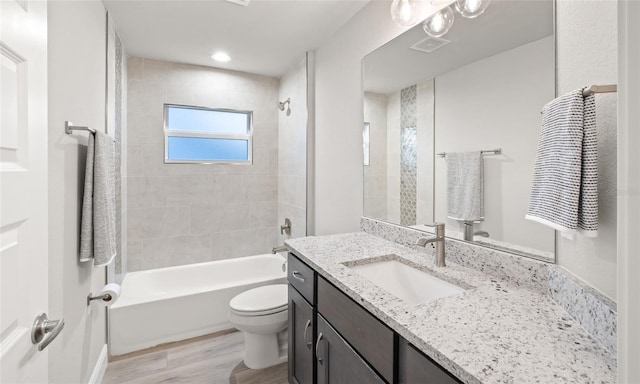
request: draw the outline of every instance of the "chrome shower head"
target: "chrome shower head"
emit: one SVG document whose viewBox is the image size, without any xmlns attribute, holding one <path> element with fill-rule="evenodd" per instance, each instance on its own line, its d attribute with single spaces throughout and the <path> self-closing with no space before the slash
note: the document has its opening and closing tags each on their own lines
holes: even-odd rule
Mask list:
<svg viewBox="0 0 640 384">
<path fill-rule="evenodd" d="M 285 105 L 287 106 L 286 115 L 289 116 L 290 116 L 291 112 L 290 105 L 290 99 L 289 97 L 286 101 L 278 103 L 278 106 L 281 111 L 284 111 L 285 109 Z"/>
</svg>

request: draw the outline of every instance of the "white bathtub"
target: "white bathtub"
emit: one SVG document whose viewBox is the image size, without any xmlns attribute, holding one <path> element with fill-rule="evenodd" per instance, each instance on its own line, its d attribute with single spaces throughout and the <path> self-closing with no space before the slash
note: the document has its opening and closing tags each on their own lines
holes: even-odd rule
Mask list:
<svg viewBox="0 0 640 384">
<path fill-rule="evenodd" d="M 121 297 L 110 307 L 110 355 L 119 355 L 155 346 L 164 343 L 177 341 L 227 329 L 233 328 L 228 319 L 228 302 L 236 295 L 248 289 L 267 284 L 286 283 L 286 272 L 281 269 L 285 260 L 280 254 L 274 255 L 269 254 L 234 259 L 128 273 L 123 280 Z"/>
</svg>

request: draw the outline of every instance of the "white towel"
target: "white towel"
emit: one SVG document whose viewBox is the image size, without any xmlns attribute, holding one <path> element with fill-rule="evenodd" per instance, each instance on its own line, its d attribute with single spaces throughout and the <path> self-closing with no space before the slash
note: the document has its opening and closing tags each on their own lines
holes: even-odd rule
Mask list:
<svg viewBox="0 0 640 384">
<path fill-rule="evenodd" d="M 598 223 L 597 184 L 597 135 L 595 123 L 595 96 L 583 97 L 582 88 L 555 99 L 544 106 L 542 111 L 543 117 L 530 201 L 526 218 L 542 223 L 562 232 L 563 236 L 570 237 L 577 232 L 589 237 L 597 236 Z"/>
<path fill-rule="evenodd" d="M 93 260 L 94 266 L 101 266 L 108 265 L 116 255 L 115 189 L 114 166 L 114 143 L 112 138 L 105 134 L 98 132 L 93 135 L 89 135 L 89 141 L 87 151 L 84 192 L 81 225 L 80 258 L 81 262 Z"/>
<path fill-rule="evenodd" d="M 475 152 L 459 153 L 446 153 L 447 171 L 447 193 L 448 217 L 452 219 L 464 221 L 478 221 L 484 219 L 483 184 L 483 170 L 482 155 L 480 151 Z"/>
</svg>

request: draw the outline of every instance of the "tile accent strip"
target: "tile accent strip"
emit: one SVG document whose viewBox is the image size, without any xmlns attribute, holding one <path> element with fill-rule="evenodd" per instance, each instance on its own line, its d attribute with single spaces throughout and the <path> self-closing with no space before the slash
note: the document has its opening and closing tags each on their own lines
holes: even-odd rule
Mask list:
<svg viewBox="0 0 640 384">
<path fill-rule="evenodd" d="M 401 90 L 401 166 L 400 195 L 400 216 L 402 225 L 415 225 L 416 221 L 417 203 L 417 86 L 414 85 Z"/>
</svg>

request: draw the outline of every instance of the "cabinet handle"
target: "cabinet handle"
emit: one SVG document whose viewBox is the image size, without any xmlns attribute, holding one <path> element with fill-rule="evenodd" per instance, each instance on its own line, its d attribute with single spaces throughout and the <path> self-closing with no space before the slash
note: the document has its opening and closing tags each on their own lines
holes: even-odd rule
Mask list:
<svg viewBox="0 0 640 384">
<path fill-rule="evenodd" d="M 297 280 L 303 283 L 305 282 L 305 280 L 303 276 L 299 271 L 295 270 L 292 272 L 292 276 Z"/>
<path fill-rule="evenodd" d="M 321 363 L 323 362 L 323 358 L 320 357 L 319 353 L 319 349 L 320 343 L 323 337 L 322 331 L 321 333 L 320 331 L 316 344 L 316 357 L 319 363 Z"/>
<path fill-rule="evenodd" d="M 313 341 L 307 341 L 308 339 L 307 334 L 308 336 L 308 331 L 311 324 L 311 320 L 308 320 L 305 326 L 304 331 L 304 340 L 307 347 L 311 347 L 313 343 Z"/>
</svg>

